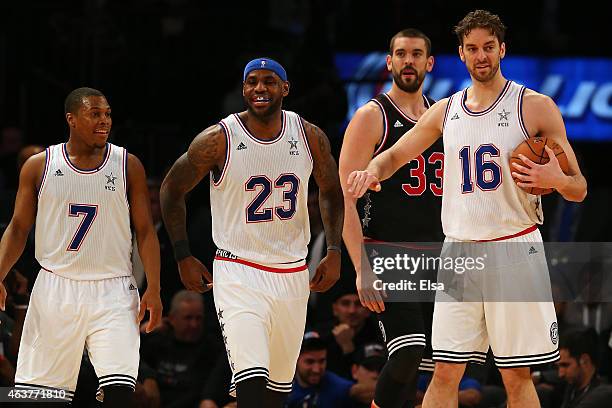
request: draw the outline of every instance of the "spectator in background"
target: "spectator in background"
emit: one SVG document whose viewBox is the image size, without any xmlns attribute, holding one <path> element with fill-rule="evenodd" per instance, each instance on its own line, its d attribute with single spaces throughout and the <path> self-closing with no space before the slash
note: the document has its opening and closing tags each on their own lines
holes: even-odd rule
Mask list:
<svg viewBox="0 0 612 408">
<path fill-rule="evenodd" d="M 370 311 L 362 306 L 353 282 L 351 284 L 337 289 L 332 306 L 334 319 L 319 326 L 319 332 L 328 345 L 327 352 L 329 370 L 346 378 L 351 378 L 351 367 L 355 357 L 354 352 L 366 343 L 381 342 L 380 333 L 376 324 L 370 315 Z"/>
<path fill-rule="evenodd" d="M 29 300 L 28 279 L 15 269 L 11 269 L 5 280 L 5 286 L 7 290 L 6 311 L 0 311 L 0 387 L 5 386 L 13 386 L 16 363 L 23 326 L 28 305 Z"/>
<path fill-rule="evenodd" d="M 383 367 L 387 360 L 385 346 L 377 343 L 363 345 L 355 354 L 355 361 L 352 367 L 352 379 L 356 382 L 351 389 L 351 396 L 354 400 L 352 408 L 370 408 L 373 399 L 378 378 Z"/>
<path fill-rule="evenodd" d="M 583 330 L 577 330 L 571 331 L 562 336 L 559 344 L 560 358 L 558 362 L 559 377 L 567 383 L 561 408 L 600 408 L 609 407 L 612 400 L 612 386 L 603 383 L 597 374 L 598 356 L 598 337 L 594 328 Z"/>
<path fill-rule="evenodd" d="M 291 392 L 286 402 L 286 408 L 351 408 L 352 401 L 350 397 L 352 382 L 326 370 L 328 356 L 325 342 L 320 336 L 318 332 L 312 331 L 305 333 L 296 367 L 296 373 Z"/>
<path fill-rule="evenodd" d="M 219 351 L 204 339 L 204 302 L 201 294 L 183 290 L 177 293 L 172 299 L 169 315 L 165 327 L 142 338 L 141 354 L 142 358 L 156 373 L 163 407 L 174 408 L 193 408 L 200 400 L 201 391 L 213 368 Z"/>
</svg>

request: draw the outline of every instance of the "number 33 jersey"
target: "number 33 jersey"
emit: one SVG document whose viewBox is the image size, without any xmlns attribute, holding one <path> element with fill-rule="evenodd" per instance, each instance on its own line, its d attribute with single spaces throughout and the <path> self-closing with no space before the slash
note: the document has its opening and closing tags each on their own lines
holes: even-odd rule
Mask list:
<svg viewBox="0 0 612 408">
<path fill-rule="evenodd" d="M 46 148 L 46 157 L 45 168 L 38 194 L 38 205 L 35 232 L 35 249 L 36 257 L 42 268 L 64 277 L 77 280 L 98 280 L 131 275 L 131 244 L 130 215 L 126 184 L 127 151 L 123 148 L 107 143 L 103 161 L 96 169 L 80 169 L 70 162 L 65 143 Z"/>
<path fill-rule="evenodd" d="M 281 111 L 282 123 L 280 133 L 270 140 L 259 139 L 251 133 L 236 113 L 221 120 L 220 125 L 225 133 L 227 143 L 225 163 L 220 174 L 211 174 L 210 191 L 213 240 L 218 248 L 227 251 L 240 258 L 264 264 L 288 264 L 305 259 L 310 235 L 307 200 L 309 178 L 313 168 L 313 162 L 301 118 L 295 112 Z"/>
</svg>

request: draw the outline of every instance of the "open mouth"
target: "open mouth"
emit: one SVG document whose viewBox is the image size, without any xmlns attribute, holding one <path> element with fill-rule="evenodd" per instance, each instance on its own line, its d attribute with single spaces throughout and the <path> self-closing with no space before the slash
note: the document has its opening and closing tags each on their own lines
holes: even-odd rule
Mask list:
<svg viewBox="0 0 612 408">
<path fill-rule="evenodd" d="M 258 106 L 263 106 L 268 105 L 271 101 L 271 99 L 263 96 L 259 96 L 251 99 L 253 105 Z"/>
</svg>

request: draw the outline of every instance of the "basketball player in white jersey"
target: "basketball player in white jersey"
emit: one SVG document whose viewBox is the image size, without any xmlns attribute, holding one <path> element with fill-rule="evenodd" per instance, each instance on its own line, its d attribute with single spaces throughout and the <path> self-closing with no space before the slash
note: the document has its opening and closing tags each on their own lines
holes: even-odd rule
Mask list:
<svg viewBox="0 0 612 408">
<path fill-rule="evenodd" d="M 307 301 L 309 294 L 309 276 L 305 260 L 310 236 L 307 203 L 308 182 L 311 172 L 318 186 L 321 213 L 327 240 L 327 254 L 320 263 L 310 283 L 310 290 L 324 291 L 330 288 L 340 276 L 340 244 L 343 221 L 343 198 L 336 167 L 326 135 L 317 127 L 305 121 L 295 113 L 281 109 L 283 99 L 290 92 L 285 69 L 277 62 L 268 58 L 257 58 L 246 65 L 243 78 L 243 95 L 248 110 L 229 116 L 196 136 L 186 153 L 176 161 L 162 184 L 161 199 L 163 217 L 173 245 L 182 281 L 187 289 L 201 291 L 212 286 L 218 316 L 233 376 L 230 393 L 236 393 L 238 408 L 261 407 L 281 407 L 285 397 L 290 391 L 305 325 Z M 191 255 L 187 241 L 185 195 L 209 172 L 213 238 L 218 249 L 214 260 L 214 285 L 203 281 L 213 282 L 211 276 L 201 262 Z"/>
<path fill-rule="evenodd" d="M 52 146 L 28 159 L 22 168 L 13 217 L 0 243 L 0 282 L 22 253 L 29 230 L 36 223 L 35 254 L 41 268 L 33 288 L 20 343 L 15 380 L 16 387 L 43 390 L 54 389 L 68 401 L 72 400 L 85 346 L 99 379 L 99 393 L 106 407 L 130 407 L 131 395 L 136 383 L 139 359 L 139 337 L 138 322 L 148 309 L 151 317 L 146 331 L 150 331 L 161 322 L 161 308 L 159 278 L 159 246 L 150 213 L 145 173 L 141 162 L 123 148 L 107 142 L 112 123 L 110 106 L 102 92 L 89 88 L 78 88 L 68 95 L 65 102 L 65 114 L 70 133 L 68 142 Z M 147 276 L 148 286 L 139 304 L 138 292 L 131 272 L 132 221 Z M 6 293 L 4 286 L 0 283 L 0 306 L 4 309 Z"/>
<path fill-rule="evenodd" d="M 518 186 L 554 188 L 568 201 L 582 201 L 586 195 L 586 183 L 567 138 L 561 114 L 552 99 L 505 79 L 500 69 L 500 63 L 506 52 L 504 40 L 505 27 L 498 16 L 480 9 L 467 14 L 454 29 L 459 39 L 459 54 L 473 80 L 470 87 L 436 103 L 424 114 L 415 126 L 392 147 L 374 159 L 365 170 L 351 173 L 348 179 L 349 189 L 358 198 L 368 189 L 380 190 L 380 183 L 432 144 L 443 134 L 445 155 L 442 223 L 447 242 L 499 241 L 541 243 L 541 237 L 536 225 L 543 221 L 538 196 L 532 196 L 515 186 L 512 177 L 518 177 Z M 457 407 L 458 385 L 468 361 L 482 362 L 490 345 L 507 392 L 509 407 L 540 407 L 529 371 L 529 365 L 555 361 L 559 358 L 557 324 L 552 302 L 445 302 L 435 304 L 432 339 L 433 353 L 436 364 L 433 378 L 423 401 L 423 407 Z M 523 157 L 524 166 L 510 167 L 509 158 L 514 148 L 524 140 L 535 135 L 549 138 L 560 144 L 568 157 L 569 175 L 563 173 L 553 152 L 547 148 L 551 160 L 546 165 L 538 165 Z M 533 272 L 533 279 L 549 279 L 542 250 L 530 257 L 525 253 L 517 259 L 506 259 L 506 265 L 522 264 L 510 273 Z"/>
</svg>

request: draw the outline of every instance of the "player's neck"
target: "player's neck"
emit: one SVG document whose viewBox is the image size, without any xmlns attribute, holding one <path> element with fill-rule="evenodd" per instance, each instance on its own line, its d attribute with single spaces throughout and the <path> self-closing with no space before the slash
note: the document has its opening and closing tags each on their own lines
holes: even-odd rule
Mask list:
<svg viewBox="0 0 612 408">
<path fill-rule="evenodd" d="M 94 156 L 103 155 L 106 150 L 106 144 L 102 147 L 99 148 L 94 146 L 88 145 L 84 143 L 80 140 L 71 136 L 66 144 L 66 149 L 70 157 L 90 157 Z"/>
<path fill-rule="evenodd" d="M 467 91 L 466 106 L 473 110 L 479 110 L 488 108 L 491 104 L 495 102 L 506 85 L 507 81 L 501 74 L 497 74 L 494 78 L 487 82 L 473 81 L 471 86 Z"/>
<path fill-rule="evenodd" d="M 257 116 L 248 111 L 242 112 L 239 116 L 242 121 L 251 134 L 257 138 L 266 140 L 276 138 L 280 133 L 282 126 L 282 111 L 279 109 L 278 111 L 268 116 L 264 117 Z"/>
<path fill-rule="evenodd" d="M 409 93 L 401 90 L 394 82 L 388 94 L 393 101 L 401 109 L 403 113 L 412 118 L 419 118 L 424 113 L 426 109 L 423 98 L 422 87 L 415 92 Z"/>
</svg>

